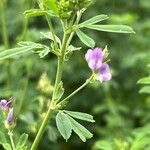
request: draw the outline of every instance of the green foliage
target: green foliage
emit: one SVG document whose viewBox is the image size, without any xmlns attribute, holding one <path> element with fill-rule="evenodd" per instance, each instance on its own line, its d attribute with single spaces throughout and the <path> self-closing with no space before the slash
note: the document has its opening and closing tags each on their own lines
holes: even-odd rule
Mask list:
<svg viewBox="0 0 150 150">
<path fill-rule="evenodd" d="M 150 77 L 145 77 L 141 79 L 138 81 L 138 83 L 143 84 L 150 84 Z"/>
<path fill-rule="evenodd" d="M 78 25 L 78 28 L 80 28 L 90 25 L 100 22 L 109 18 L 107 15 L 98 15 L 96 16 L 95 16 L 90 19 L 83 22 Z"/>
<path fill-rule="evenodd" d="M 0 144 L 6 143 L 7 141 L 5 135 L 5 133 L 4 132 L 0 132 Z"/>
<path fill-rule="evenodd" d="M 148 70 L 146 66 L 149 62 L 150 54 L 149 56 L 150 44 L 149 40 L 150 34 L 149 29 L 150 25 L 149 16 L 149 0 L 129 1 L 124 0 L 120 1 L 116 0 L 97 0 L 85 13 L 81 19 L 79 29 L 85 32 L 96 41 L 96 46 L 104 47 L 108 45 L 111 61 L 111 68 L 113 76 L 112 81 L 108 84 L 104 84 L 94 83 L 87 87 L 86 91 L 81 91 L 81 94 L 77 95 L 73 98 L 73 103 L 68 106 L 68 110 L 72 109 L 93 114 L 96 121 L 96 127 L 87 126 L 95 135 L 92 140 L 87 140 L 85 144 L 76 140 L 74 135 L 67 144 L 61 138 L 57 142 L 58 135 L 57 131 L 53 133 L 54 129 L 47 130 L 47 133 L 42 140 L 38 149 L 62 150 L 63 149 L 82 149 L 89 150 L 97 140 L 101 143 L 99 146 L 103 146 L 103 149 L 111 150 L 115 146 L 122 146 L 127 147 L 134 142 L 135 148 L 141 146 L 141 150 L 145 149 L 150 150 L 149 146 L 143 148 L 143 142 L 148 144 L 149 138 L 146 134 L 140 142 L 137 135 L 130 134 L 138 127 L 145 127 L 150 121 L 149 109 L 150 111 L 150 101 L 149 94 L 141 94 L 139 95 L 138 91 L 143 84 L 149 86 L 147 79 L 142 79 L 143 83 L 135 84 L 140 78 L 148 76 Z M 12 0 L 6 3 L 5 12 L 5 16 L 10 44 L 8 48 L 15 47 L 19 39 L 29 41 L 34 41 L 38 43 L 42 43 L 42 49 L 30 49 L 27 53 L 24 48 L 28 45 L 23 45 L 17 48 L 18 54 L 14 56 L 10 56 L 13 52 L 6 54 L 2 37 L 3 33 L 1 12 L 0 15 L 0 51 L 3 55 L 0 67 L 1 71 L 0 78 L 0 94 L 1 98 L 15 97 L 15 101 L 14 106 L 20 107 L 17 111 L 17 121 L 16 132 L 18 132 L 16 139 L 19 139 L 19 135 L 24 131 L 29 133 L 28 145 L 31 143 L 47 109 L 47 104 L 52 91 L 47 88 L 48 94 L 44 94 L 41 90 L 37 90 L 38 82 L 42 74 L 46 72 L 47 76 L 51 83 L 52 89 L 54 82 L 54 78 L 56 71 L 56 58 L 52 55 L 47 55 L 49 52 L 56 53 L 52 51 L 53 43 L 53 38 L 43 15 L 47 12 L 49 16 L 59 16 L 57 8 L 50 6 L 45 2 L 46 11 L 42 11 L 42 3 L 39 11 L 37 7 L 37 1 L 33 0 L 20 1 Z M 64 96 L 78 87 L 90 75 L 84 60 L 84 55 L 87 50 L 87 46 L 80 43 L 77 38 L 74 38 L 66 56 L 67 61 L 70 57 L 69 64 L 65 65 L 63 79 L 65 90 Z M 109 25 L 124 25 L 132 26 L 137 33 L 130 36 L 114 34 L 103 32 L 93 32 L 84 26 L 87 25 L 103 30 L 108 30 L 107 26 L 104 27 L 105 22 Z M 57 20 L 53 17 L 52 22 L 59 38 L 61 39 L 61 29 Z M 40 16 L 31 18 L 28 22 L 28 26 L 25 26 L 26 22 L 23 15 L 24 10 L 29 10 L 25 13 L 32 16 Z M 3 120 L 1 114 L 0 121 L 1 132 L 8 134 L 3 128 Z M 40 53 L 43 59 L 39 59 L 32 51 Z M 98 14 L 108 14 L 110 19 L 106 20 L 107 16 L 96 15 Z M 134 32 L 129 28 L 125 28 L 125 32 Z M 12 59 L 9 61 L 4 61 L 5 58 L 16 58 L 20 59 Z M 50 41 L 52 45 L 48 50 L 45 46 L 50 45 Z M 113 31 L 121 31 L 119 26 L 119 30 L 113 27 Z M 101 17 L 105 19 L 103 24 L 101 24 Z M 51 139 L 57 143 L 53 144 L 49 141 Z M 6 144 L 6 149 L 11 146 Z M 84 20 L 91 18 L 88 22 Z M 40 31 L 43 34 L 41 39 Z M 79 51 L 81 46 L 83 51 Z M 71 51 L 75 52 L 72 56 Z M 150 90 L 146 87 L 148 93 Z M 34 120 L 38 120 L 37 124 Z M 38 116 L 37 111 L 40 112 Z M 60 44 L 59 39 L 57 42 Z M 84 27 L 84 31 L 81 27 Z M 25 57 L 21 56 L 28 55 Z"/>
<path fill-rule="evenodd" d="M 91 115 L 84 113 L 69 111 L 63 110 L 65 111 L 62 111 L 58 112 L 57 116 L 56 117 L 56 121 L 57 127 L 59 131 L 66 141 L 70 138 L 72 131 L 73 130 L 80 138 L 83 142 L 86 142 L 86 139 L 90 139 L 93 135 L 83 126 L 71 117 L 75 117 L 74 118 L 90 122 L 96 122 L 93 119 L 93 117 Z"/>
<path fill-rule="evenodd" d="M 93 120 L 93 116 L 88 114 L 79 112 L 69 111 L 64 110 L 64 112 L 71 116 L 71 117 L 82 120 L 89 122 L 95 122 L 95 120 Z"/>
<path fill-rule="evenodd" d="M 5 143 L 4 145 L 3 143 L 3 148 L 6 150 L 12 150 L 11 145 L 9 143 Z"/>
<path fill-rule="evenodd" d="M 50 52 L 49 48 L 43 45 L 37 43 L 31 42 L 20 42 L 17 44 L 21 47 L 10 49 L 0 52 L 0 60 L 8 59 L 9 58 L 13 58 L 17 56 L 23 56 L 27 54 L 31 54 L 32 51 L 34 51 L 38 53 L 39 53 L 39 54 L 41 58 L 48 54 Z"/>
<path fill-rule="evenodd" d="M 86 142 L 86 139 L 89 139 L 93 137 L 92 133 L 90 132 L 83 126 L 71 117 L 69 115 L 69 119 L 71 123 L 72 129 L 80 138 L 83 142 Z"/>
<path fill-rule="evenodd" d="M 28 136 L 27 134 L 23 133 L 19 138 L 18 143 L 17 141 L 16 149 L 20 150 L 21 149 L 25 149 L 26 146 L 25 146 L 27 142 Z"/>
<path fill-rule="evenodd" d="M 72 131 L 72 126 L 69 119 L 67 115 L 62 112 L 59 112 L 56 117 L 56 121 L 57 127 L 59 131 L 63 137 L 66 141 L 70 138 Z"/>
<path fill-rule="evenodd" d="M 42 36 L 42 38 L 46 39 L 50 39 L 50 40 L 54 41 L 54 39 L 52 33 L 53 32 L 45 32 L 47 33 L 41 32 Z M 56 42 L 60 44 L 61 46 L 61 42 L 59 38 L 55 35 Z"/>
<path fill-rule="evenodd" d="M 18 56 L 23 55 L 24 55 L 29 52 L 34 48 L 29 46 L 25 46 L 23 47 L 15 48 L 4 51 L 0 53 L 0 60 L 2 60 L 10 58 L 15 58 L 13 57 L 20 55 Z"/>
<path fill-rule="evenodd" d="M 56 2 L 56 0 L 43 0 L 40 2 L 44 2 L 43 3 L 49 10 L 53 11 L 53 12 L 56 16 L 58 13 L 58 8 Z"/>
<path fill-rule="evenodd" d="M 132 135 L 128 136 L 129 137 L 124 137 L 124 139 L 115 138 L 111 140 L 101 140 L 97 141 L 93 147 L 93 150 L 121 150 L 119 149 L 126 150 L 140 150 L 144 149 L 145 150 L 149 150 L 150 146 L 149 140 L 150 142 L 150 136 L 149 127 L 145 127 L 145 128 L 138 129 L 134 131 L 133 131 Z"/>
<path fill-rule="evenodd" d="M 145 93 L 150 94 L 150 86 L 145 86 L 142 88 L 141 89 L 139 92 L 141 93 Z"/>
<path fill-rule="evenodd" d="M 124 25 L 87 25 L 84 27 L 95 30 L 108 32 L 121 33 L 135 33 L 131 27 Z"/>
<path fill-rule="evenodd" d="M 26 17 L 30 17 L 41 16 L 49 14 L 47 13 L 49 12 L 45 10 L 35 9 L 29 9 L 31 10 L 26 10 L 24 13 L 24 14 Z"/>
<path fill-rule="evenodd" d="M 95 45 L 95 44 L 94 40 L 81 31 L 82 30 L 77 29 L 76 32 L 77 35 L 80 39 L 86 46 L 91 47 L 93 48 Z"/>
<path fill-rule="evenodd" d="M 150 76 L 142 78 L 140 80 L 139 79 L 137 83 L 140 84 L 145 84 L 145 86 L 141 88 L 139 92 L 141 93 L 145 93 L 150 94 Z"/>
</svg>

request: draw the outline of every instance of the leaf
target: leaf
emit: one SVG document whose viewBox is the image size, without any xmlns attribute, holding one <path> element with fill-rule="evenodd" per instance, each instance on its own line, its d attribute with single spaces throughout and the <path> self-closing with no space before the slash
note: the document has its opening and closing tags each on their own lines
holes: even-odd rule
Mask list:
<svg viewBox="0 0 150 150">
<path fill-rule="evenodd" d="M 0 60 L 2 60 L 10 58 L 14 58 L 15 56 L 19 56 L 24 55 L 33 49 L 33 48 L 29 46 L 25 46 L 25 47 L 14 48 L 0 52 Z"/>
<path fill-rule="evenodd" d="M 28 134 L 23 133 L 20 137 L 17 144 L 17 147 L 24 147 L 26 144 L 28 138 Z"/>
<path fill-rule="evenodd" d="M 95 41 L 91 38 L 81 31 L 82 30 L 77 29 L 76 32 L 77 35 L 83 43 L 89 47 L 93 48 L 95 45 Z"/>
<path fill-rule="evenodd" d="M 49 54 L 51 51 L 49 48 L 50 47 L 45 47 L 44 49 L 39 52 L 40 59 L 41 58 L 42 58 Z"/>
<path fill-rule="evenodd" d="M 42 34 L 42 38 L 46 38 L 54 41 L 54 39 L 52 33 L 53 32 L 49 32 L 43 33 L 45 32 L 39 32 Z M 59 38 L 55 35 L 56 42 L 60 44 L 61 44 L 61 42 Z"/>
<path fill-rule="evenodd" d="M 145 136 L 147 135 L 140 137 L 141 138 L 136 137 L 136 138 L 132 143 L 132 147 L 130 148 L 134 150 L 141 149 L 145 149 L 143 148 L 150 144 L 149 142 L 150 140 L 150 136 Z"/>
<path fill-rule="evenodd" d="M 32 51 L 32 52 L 37 53 L 39 54 L 40 58 L 42 58 L 49 54 L 50 51 L 51 53 L 51 51 L 48 46 L 43 45 L 39 43 L 29 42 L 22 42 L 18 43 L 18 45 L 23 46 L 29 46 L 34 47 Z"/>
<path fill-rule="evenodd" d="M 72 127 L 70 121 L 70 120 L 67 115 L 60 111 L 57 115 L 56 118 L 56 124 L 59 131 L 63 137 L 66 141 L 70 138 L 72 131 Z"/>
<path fill-rule="evenodd" d="M 93 17 L 90 19 L 83 22 L 78 25 L 78 28 L 81 28 L 87 26 L 85 25 L 90 25 L 100 22 L 109 18 L 107 15 L 101 14 L 103 15 L 98 15 L 94 17 Z"/>
<path fill-rule="evenodd" d="M 4 132 L 1 132 L 0 130 L 0 144 L 3 144 L 7 142 Z"/>
<path fill-rule="evenodd" d="M 26 17 L 30 17 L 41 16 L 49 14 L 47 13 L 49 12 L 45 10 L 35 9 L 29 9 L 31 10 L 26 10 L 24 13 L 24 14 Z"/>
<path fill-rule="evenodd" d="M 135 33 L 131 27 L 124 25 L 88 25 L 84 27 L 95 30 L 108 32 L 121 33 Z"/>
<path fill-rule="evenodd" d="M 67 53 L 70 52 L 77 51 L 81 50 L 81 47 L 74 47 L 73 45 L 69 45 L 67 49 Z"/>
<path fill-rule="evenodd" d="M 23 146 L 25 147 L 17 147 L 16 150 L 27 150 L 27 146 Z"/>
<path fill-rule="evenodd" d="M 17 44 L 21 47 L 19 47 L 10 49 L 2 51 L 1 53 L 0 51 L 0 60 L 2 60 L 10 58 L 14 58 L 16 56 L 21 56 L 26 54 L 30 52 L 34 49 L 43 48 L 40 46 L 42 46 L 41 44 L 32 42 L 21 42 Z"/>
<path fill-rule="evenodd" d="M 90 132 L 83 126 L 72 118 L 73 117 L 68 116 L 69 120 L 70 120 L 73 131 L 78 135 L 83 142 L 86 142 L 86 139 L 89 139 L 93 137 L 92 133 Z"/>
<path fill-rule="evenodd" d="M 97 141 L 94 145 L 93 150 L 114 150 L 112 147 L 112 143 L 110 141 L 100 140 L 101 141 Z"/>
<path fill-rule="evenodd" d="M 44 5 L 49 9 L 55 13 L 53 14 L 56 14 L 57 16 L 58 12 L 58 8 L 57 5 L 56 0 L 43 0 Z"/>
<path fill-rule="evenodd" d="M 142 88 L 141 89 L 139 92 L 140 93 L 145 93 L 150 94 L 150 86 L 145 86 Z"/>
<path fill-rule="evenodd" d="M 150 75 L 149 77 L 145 77 L 139 80 L 137 83 L 142 84 L 150 84 Z"/>
<path fill-rule="evenodd" d="M 9 143 L 5 143 L 4 145 L 3 143 L 3 148 L 6 150 L 12 150 L 11 145 Z"/>
<path fill-rule="evenodd" d="M 95 122 L 95 120 L 93 120 L 93 116 L 89 114 L 85 113 L 77 112 L 64 110 L 64 112 L 71 116 L 75 118 L 89 122 Z"/>
</svg>

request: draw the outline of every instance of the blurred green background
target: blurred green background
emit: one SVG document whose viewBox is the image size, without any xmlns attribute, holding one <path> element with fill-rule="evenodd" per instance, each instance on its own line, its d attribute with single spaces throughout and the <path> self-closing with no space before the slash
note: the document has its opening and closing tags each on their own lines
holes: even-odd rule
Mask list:
<svg viewBox="0 0 150 150">
<path fill-rule="evenodd" d="M 125 24 L 133 27 L 136 33 L 131 35 L 125 34 L 119 34 L 100 32 L 85 30 L 96 42 L 98 47 L 104 48 L 107 44 L 110 54 L 110 65 L 113 77 L 110 82 L 102 84 L 98 82 L 91 84 L 73 98 L 67 109 L 89 113 L 93 115 L 96 121 L 94 124 L 86 124 L 87 128 L 94 133 L 94 137 L 85 143 L 81 142 L 76 135 L 72 135 L 70 140 L 66 143 L 58 133 L 56 129 L 55 121 L 52 121 L 52 125 L 47 130 L 39 146 L 39 150 L 72 150 L 81 149 L 88 150 L 92 149 L 97 150 L 129 150 L 128 148 L 130 145 L 134 148 L 131 150 L 150 150 L 150 95 L 146 93 L 138 93 L 142 86 L 136 83 L 139 79 L 148 75 L 150 71 L 149 67 L 147 66 L 150 62 L 150 4 L 149 0 L 98 0 L 84 14 L 81 21 L 90 18 L 95 15 L 102 14 L 106 14 L 110 16 L 109 20 L 104 22 L 110 24 Z M 0 62 L 0 97 L 5 98 L 14 97 L 17 121 L 15 133 L 16 137 L 24 132 L 29 134 L 29 145 L 33 140 L 40 122 L 44 115 L 50 94 L 55 77 L 57 61 L 55 56 L 51 54 L 41 59 L 37 54 L 31 54 L 24 57 L 20 57 Z M 7 0 L 4 11 L 0 10 L 0 50 L 3 51 L 8 48 L 15 47 L 20 40 L 48 43 L 50 41 L 42 40 L 40 33 L 42 31 L 48 31 L 48 26 L 44 17 L 38 17 L 29 19 L 27 29 L 26 27 L 27 21 L 23 15 L 23 13 L 26 9 L 37 8 L 37 4 L 35 0 Z M 77 37 L 75 36 L 72 42 L 73 45 L 83 46 L 82 50 L 74 53 L 70 59 L 65 65 L 63 79 L 66 93 L 70 93 L 83 83 L 90 75 L 90 71 L 84 58 L 87 47 L 81 43 Z M 60 28 L 57 20 L 53 20 L 53 24 L 58 35 L 60 38 Z M 4 31 L 3 24 L 6 24 L 6 34 L 8 37 L 8 42 L 3 42 Z M 42 89 L 49 87 L 48 93 Z M 0 127 L 4 126 L 1 118 Z M 45 83 L 51 82 L 51 86 Z"/>
</svg>

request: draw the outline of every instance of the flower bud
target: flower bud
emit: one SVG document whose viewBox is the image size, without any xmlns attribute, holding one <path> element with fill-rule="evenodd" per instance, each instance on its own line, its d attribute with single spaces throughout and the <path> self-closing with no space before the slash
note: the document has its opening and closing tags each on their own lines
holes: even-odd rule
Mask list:
<svg viewBox="0 0 150 150">
<path fill-rule="evenodd" d="M 10 108 L 6 119 L 5 122 L 5 127 L 9 129 L 14 128 L 15 124 L 14 119 L 14 113 L 13 108 Z"/>
</svg>

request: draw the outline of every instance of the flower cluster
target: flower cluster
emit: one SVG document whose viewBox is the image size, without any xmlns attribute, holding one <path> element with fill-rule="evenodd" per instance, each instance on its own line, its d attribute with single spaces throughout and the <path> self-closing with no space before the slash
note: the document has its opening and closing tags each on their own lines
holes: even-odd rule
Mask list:
<svg viewBox="0 0 150 150">
<path fill-rule="evenodd" d="M 14 114 L 12 106 L 11 108 L 12 102 L 12 98 L 8 99 L 10 100 L 6 100 L 4 99 L 0 100 L 0 108 L 2 109 L 6 116 L 5 124 L 6 128 L 12 128 L 10 127 L 14 126 Z"/>
<path fill-rule="evenodd" d="M 96 73 L 98 76 L 98 80 L 101 82 L 105 81 L 109 81 L 111 79 L 111 75 L 109 66 L 108 64 L 104 62 L 105 55 L 104 50 L 103 52 L 101 48 L 96 48 L 94 49 L 89 49 L 86 54 L 85 56 L 86 62 L 87 60 L 88 65 L 92 71 Z"/>
<path fill-rule="evenodd" d="M 40 1 L 40 5 L 43 7 L 45 7 L 51 10 L 54 14 L 59 16 L 62 19 L 69 19 L 73 16 L 72 15 L 77 13 L 77 11 L 84 9 L 85 9 L 90 6 L 93 2 L 93 0 L 52 0 L 54 1 L 50 0 L 38 0 Z"/>
<path fill-rule="evenodd" d="M 92 4 L 93 0 L 57 0 L 57 5 L 60 18 L 67 19 L 71 17 L 72 15 L 73 14 L 74 14 L 78 11 L 83 9 L 83 8 L 85 9 L 90 5 Z"/>
</svg>

